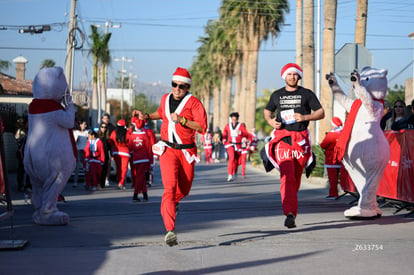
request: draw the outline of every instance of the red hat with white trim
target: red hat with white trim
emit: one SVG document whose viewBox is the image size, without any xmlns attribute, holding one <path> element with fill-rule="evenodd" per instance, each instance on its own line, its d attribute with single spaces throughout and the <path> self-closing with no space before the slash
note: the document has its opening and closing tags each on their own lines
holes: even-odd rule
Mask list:
<svg viewBox="0 0 414 275">
<path fill-rule="evenodd" d="M 117 127 L 118 126 L 126 127 L 126 121 L 124 119 L 120 119 L 117 123 Z"/>
<path fill-rule="evenodd" d="M 294 63 L 288 63 L 282 68 L 281 72 L 281 76 L 284 81 L 288 73 L 292 72 L 296 72 L 299 76 L 301 78 L 303 77 L 303 73 L 301 67 L 298 65 Z"/>
<path fill-rule="evenodd" d="M 178 67 L 177 68 L 174 74 L 173 75 L 172 80 L 174 81 L 178 81 L 183 82 L 187 84 L 191 85 L 192 83 L 191 77 L 187 69 Z"/>
<path fill-rule="evenodd" d="M 343 124 L 340 118 L 338 117 L 333 117 L 331 121 L 332 126 L 337 127 L 339 127 L 343 125 Z"/>
</svg>

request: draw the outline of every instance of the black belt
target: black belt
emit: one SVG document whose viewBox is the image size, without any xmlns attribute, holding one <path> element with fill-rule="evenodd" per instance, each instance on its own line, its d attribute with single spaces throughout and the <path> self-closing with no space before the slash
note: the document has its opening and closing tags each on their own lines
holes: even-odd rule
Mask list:
<svg viewBox="0 0 414 275">
<path fill-rule="evenodd" d="M 186 149 L 194 148 L 195 147 L 195 143 L 187 144 L 182 144 L 172 143 L 168 141 L 164 140 L 161 140 L 164 142 L 171 148 L 179 150 Z"/>
</svg>

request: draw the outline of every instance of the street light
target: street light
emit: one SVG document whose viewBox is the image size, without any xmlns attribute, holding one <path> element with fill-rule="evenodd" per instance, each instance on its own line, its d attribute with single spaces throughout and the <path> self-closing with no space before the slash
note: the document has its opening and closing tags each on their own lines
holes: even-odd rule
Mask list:
<svg viewBox="0 0 414 275">
<path fill-rule="evenodd" d="M 128 58 L 123 56 L 121 59 L 115 58 L 112 60 L 117 61 L 122 61 L 121 78 L 121 106 L 120 104 L 121 112 L 121 118 L 123 118 L 123 112 L 124 94 L 124 90 L 123 92 L 124 86 L 124 73 L 126 73 L 125 66 L 125 62 L 131 62 L 134 60 L 132 59 L 128 59 Z"/>
<path fill-rule="evenodd" d="M 414 96 L 414 54 L 413 55 L 413 77 L 411 82 L 412 88 L 412 96 Z M 412 40 L 414 40 L 414 32 L 413 32 L 409 34 L 408 37 Z M 414 51 L 412 52 L 414 53 Z M 413 48 L 414 50 L 414 47 Z"/>
</svg>

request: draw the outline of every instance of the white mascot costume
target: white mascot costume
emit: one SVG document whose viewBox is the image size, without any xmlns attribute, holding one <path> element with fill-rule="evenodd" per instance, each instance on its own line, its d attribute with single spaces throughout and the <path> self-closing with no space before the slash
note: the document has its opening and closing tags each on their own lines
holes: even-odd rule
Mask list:
<svg viewBox="0 0 414 275">
<path fill-rule="evenodd" d="M 26 171 L 30 177 L 33 192 L 32 197 L 34 212 L 32 216 L 35 223 L 42 225 L 64 225 L 69 223 L 69 215 L 58 210 L 57 206 L 57 201 L 75 167 L 76 161 L 76 147 L 74 147 L 72 129 L 74 125 L 74 119 L 75 113 L 73 104 L 71 102 L 71 97 L 67 94 L 68 88 L 65 76 L 62 68 L 58 67 L 52 68 L 43 68 L 37 74 L 33 82 L 33 94 L 34 98 L 29 107 L 29 129 L 27 143 L 25 150 L 24 166 Z M 66 106 L 61 105 L 62 102 Z"/>
<path fill-rule="evenodd" d="M 351 80 L 353 83 L 353 88 L 357 99 L 353 100 L 347 97 L 338 85 L 337 80 L 333 74 L 325 75 L 328 81 L 335 98 L 345 109 L 349 113 L 342 133 L 335 148 L 335 155 L 337 160 L 341 160 L 349 174 L 360 195 L 358 205 L 349 209 L 344 212 L 345 217 L 350 218 L 373 218 L 382 216 L 382 212 L 378 207 L 376 200 L 376 196 L 379 185 L 390 156 L 389 144 L 380 126 L 380 121 L 383 114 L 383 101 L 387 92 L 387 70 L 366 67 L 362 69 L 360 76 L 356 70 L 351 75 Z"/>
</svg>

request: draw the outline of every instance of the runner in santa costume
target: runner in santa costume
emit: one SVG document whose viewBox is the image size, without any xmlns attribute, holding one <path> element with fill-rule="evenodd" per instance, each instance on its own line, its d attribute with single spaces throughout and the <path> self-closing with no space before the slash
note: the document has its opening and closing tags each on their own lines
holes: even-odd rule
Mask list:
<svg viewBox="0 0 414 275">
<path fill-rule="evenodd" d="M 209 164 L 210 162 L 213 163 L 212 154 L 212 150 L 213 146 L 212 145 L 212 141 L 213 137 L 209 129 L 208 128 L 206 132 L 202 137 L 202 141 L 205 155 L 206 159 L 206 163 Z"/>
<path fill-rule="evenodd" d="M 138 114 L 135 110 L 131 119 L 131 124 L 134 125 L 134 129 L 129 138 L 128 144 L 131 154 L 131 174 L 134 187 L 133 202 L 139 202 L 138 194 L 143 193 L 143 201 L 148 201 L 148 196 L 146 184 L 146 173 L 150 171 L 151 165 L 153 162 L 153 158 L 152 145 L 154 144 L 147 131 L 144 129 L 145 123 L 144 121 L 138 118 Z"/>
<path fill-rule="evenodd" d="M 115 161 L 117 174 L 118 184 L 118 188 L 122 190 L 126 190 L 125 183 L 126 177 L 128 169 L 128 165 L 130 157 L 128 143 L 130 132 L 126 128 L 126 122 L 124 119 L 120 119 L 117 123 L 115 131 L 112 131 L 109 138 L 108 143 L 112 148 L 112 155 Z"/>
<path fill-rule="evenodd" d="M 310 90 L 302 87 L 298 85 L 298 81 L 302 78 L 302 70 L 297 64 L 289 63 L 281 69 L 281 77 L 286 81 L 286 86 L 272 93 L 268 103 L 264 111 L 264 119 L 275 129 L 271 135 L 271 141 L 265 145 L 266 156 L 262 156 L 264 162 L 269 162 L 280 171 L 282 206 L 284 215 L 286 215 L 285 226 L 289 228 L 296 227 L 295 219 L 297 214 L 298 208 L 297 192 L 300 186 L 302 174 L 305 167 L 313 162 L 308 127 L 310 121 L 318 120 L 324 118 L 324 111 L 319 101 L 314 93 Z"/>
<path fill-rule="evenodd" d="M 338 184 L 339 176 L 341 165 L 341 163 L 334 160 L 334 149 L 337 142 L 341 134 L 342 130 L 342 126 L 343 124 L 340 118 L 334 116 L 331 121 L 332 127 L 332 131 L 326 133 L 324 140 L 320 143 L 320 147 L 324 150 L 325 158 L 325 165 L 324 165 L 327 170 L 328 178 L 330 187 L 329 188 L 329 195 L 325 198 L 330 199 L 334 199 L 338 197 Z"/>
<path fill-rule="evenodd" d="M 239 112 L 232 112 L 230 115 L 230 123 L 226 125 L 223 131 L 223 143 L 227 151 L 228 157 L 228 175 L 227 182 L 234 181 L 237 175 L 237 170 L 242 152 L 242 138 L 248 138 L 249 134 L 245 126 L 238 122 L 239 116 Z"/>
<path fill-rule="evenodd" d="M 195 143 L 195 137 L 196 131 L 203 135 L 207 128 L 207 117 L 206 112 L 201 102 L 189 92 L 191 81 L 190 75 L 186 69 L 178 67 L 172 77 L 172 92 L 162 97 L 160 106 L 156 112 L 149 114 L 144 114 L 138 110 L 139 118 L 144 120 L 155 119 L 162 119 L 161 132 L 161 141 L 153 146 L 153 151 L 159 155 L 159 159 L 164 190 L 161 205 L 161 212 L 167 233 L 165 237 L 165 241 L 167 245 L 172 246 L 177 244 L 177 237 L 175 233 L 176 208 L 179 201 L 189 194 L 192 184 L 194 176 L 194 165 L 201 160 L 197 155 L 197 149 Z"/>
</svg>

